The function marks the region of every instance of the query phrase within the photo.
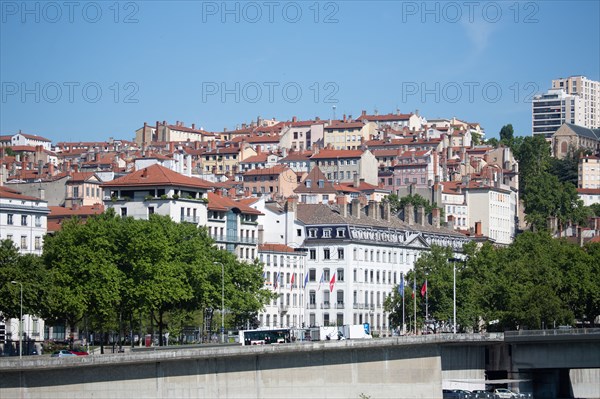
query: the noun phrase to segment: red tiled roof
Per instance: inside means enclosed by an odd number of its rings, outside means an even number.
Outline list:
[[[18,191],[11,188],[9,188],[5,186],[0,186],[0,198],[16,199],[20,200],[39,201],[44,201],[39,198],[23,195]]]
[[[47,218],[55,218],[73,216],[86,216],[100,214],[104,212],[104,204],[98,204],[86,206],[79,206],[75,208],[69,208],[58,206],[49,206],[50,212]]]
[[[69,182],[84,182],[95,175],[95,173],[93,172],[73,172],[71,175],[71,180],[70,178]]]
[[[47,142],[51,142],[52,141],[48,139],[41,136],[29,134],[25,134],[25,133],[20,132],[18,133],[27,138],[31,140],[43,141]]]
[[[159,185],[172,186],[177,186],[208,189],[213,187],[212,183],[202,179],[185,176],[158,164],[156,164],[103,184],[102,187],[153,186]]]
[[[242,202],[235,201],[227,197],[221,196],[215,193],[209,192],[208,195],[208,210],[214,210],[225,211],[234,208],[238,208],[243,214],[247,214],[262,215],[261,212],[249,206]]]
[[[600,189],[579,188],[578,188],[577,187],[577,191],[579,194],[596,195],[600,195]]]
[[[264,152],[253,156],[249,157],[239,163],[251,163],[266,162],[269,155],[272,155],[269,153]]]
[[[291,253],[295,252],[293,248],[283,244],[271,244],[267,243],[265,244],[260,244],[259,247],[259,252],[270,252],[287,253]]]
[[[357,118],[358,120],[377,121],[389,121],[404,120],[408,120],[413,114],[411,113],[409,114],[396,114],[374,115],[361,115]]]
[[[279,161],[280,162],[295,161],[305,161],[309,159],[312,155],[312,151],[307,151],[305,150],[304,152],[292,151],[289,152],[287,156]]]

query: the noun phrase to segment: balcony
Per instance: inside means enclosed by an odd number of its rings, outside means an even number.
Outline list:
[[[344,309],[345,307],[343,302],[338,302],[335,304],[335,308],[338,309]]]
[[[330,309],[330,303],[328,302],[323,302],[325,303],[321,304],[321,309]]]
[[[279,308],[279,312],[282,313],[287,313],[289,309],[289,305],[280,305]]]
[[[197,224],[199,223],[199,217],[195,216],[188,216],[182,215],[180,219],[180,222],[185,222]]]
[[[317,308],[316,304],[312,303],[308,304],[307,303],[307,308],[310,309],[315,309]]]
[[[211,238],[218,242],[223,243],[245,244],[248,245],[256,245],[257,243],[257,238],[245,237],[232,236],[222,235],[211,234]]]

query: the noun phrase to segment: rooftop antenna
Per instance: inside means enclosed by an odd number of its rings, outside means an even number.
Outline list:
[[[331,119],[336,120],[336,105],[333,105],[332,108],[333,118]]]

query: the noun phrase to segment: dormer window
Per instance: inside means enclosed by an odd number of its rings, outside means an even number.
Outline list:
[[[331,229],[324,229],[323,232],[323,238],[331,238]]]
[[[345,229],[343,228],[338,228],[336,231],[336,237],[339,238],[344,238],[345,236]]]
[[[305,183],[307,188],[311,188],[312,182],[310,179],[308,180],[306,180]]]
[[[324,188],[324,180],[320,179],[319,181],[318,179],[318,187],[320,188]]]
[[[316,238],[317,234],[317,229],[316,229],[313,228],[308,230],[308,237],[311,238]]]

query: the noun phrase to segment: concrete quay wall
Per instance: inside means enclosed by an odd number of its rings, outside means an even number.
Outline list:
[[[442,346],[448,340],[391,338],[371,341],[344,341],[320,343],[303,343],[257,347],[228,347],[190,350],[180,350],[56,359],[42,358],[12,362],[12,366],[6,362],[0,363],[0,395],[3,399],[24,398],[64,399],[75,398],[261,398],[358,398],[363,395],[375,398],[442,398]],[[445,368],[455,375],[464,364]],[[459,336],[450,339],[460,341]]]

